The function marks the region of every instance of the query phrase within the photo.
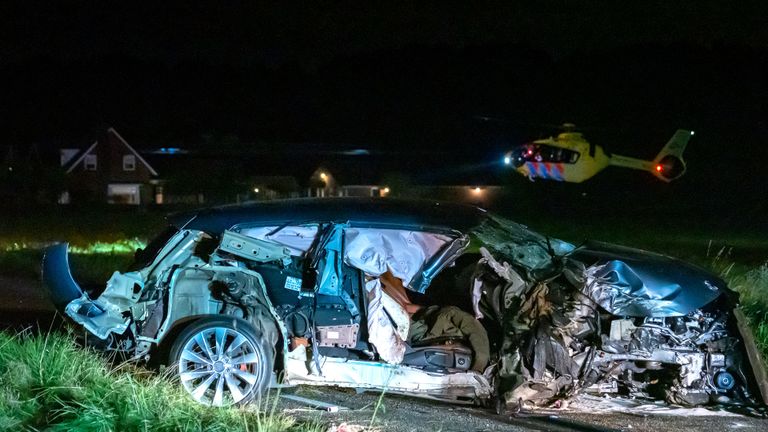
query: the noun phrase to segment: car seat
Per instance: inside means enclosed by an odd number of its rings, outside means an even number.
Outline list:
[[[465,343],[464,338],[454,337],[438,337],[411,344],[407,347],[402,363],[406,365],[423,369],[428,371],[435,372],[465,371],[469,369],[472,363],[473,357],[473,353],[471,349],[463,344]]]

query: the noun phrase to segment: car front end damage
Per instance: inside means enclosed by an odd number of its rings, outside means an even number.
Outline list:
[[[685,406],[713,404],[738,405],[759,405],[768,402],[768,395],[755,386],[755,371],[763,365],[749,361],[757,351],[752,338],[740,334],[744,327],[738,325],[738,297],[722,280],[695,266],[658,254],[600,243],[589,243],[561,254],[554,253],[554,248],[564,246],[549,239],[519,237],[521,226],[497,217],[480,227],[475,234],[487,245],[475,275],[476,309],[500,324],[501,339],[497,378],[498,394],[506,405],[549,406],[581,393],[662,401]]]

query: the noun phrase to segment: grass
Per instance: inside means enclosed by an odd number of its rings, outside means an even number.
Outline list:
[[[136,238],[146,240],[160,232],[166,224],[164,219],[165,211],[144,211],[106,206],[90,208],[73,208],[54,206],[54,207],[16,213],[6,212],[0,218],[0,250],[6,249],[10,246],[61,241],[66,241],[76,247],[86,247],[95,243],[114,243]]]
[[[270,410],[263,412],[251,407],[221,409],[205,407],[193,401],[178,384],[163,376],[151,373],[128,364],[113,367],[101,354],[74,345],[72,335],[52,333],[45,335],[27,333],[13,334],[0,331],[0,430],[97,431],[258,431],[266,432],[321,431],[321,425],[313,423],[298,423],[289,416]]]
[[[127,269],[133,258],[133,253],[96,252],[98,253],[70,253],[70,262],[72,271],[78,281],[87,285],[92,284],[104,284],[115,270],[121,271]],[[6,251],[0,251],[0,275],[39,279],[42,257],[42,251],[38,249],[18,249]]]
[[[737,267],[732,264],[725,266],[721,266],[721,273],[728,282],[730,287],[740,293],[741,306],[750,322],[758,347],[761,351],[764,363],[764,367],[768,368],[768,262],[758,267],[743,271],[733,269]]]

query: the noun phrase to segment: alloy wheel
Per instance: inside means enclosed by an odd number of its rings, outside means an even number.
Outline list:
[[[196,401],[205,405],[222,406],[236,404],[244,400],[260,383],[264,378],[259,376],[260,365],[263,361],[263,354],[258,344],[254,344],[246,335],[234,329],[222,327],[209,327],[194,333],[184,344],[179,355],[178,364],[179,377],[184,387]]]

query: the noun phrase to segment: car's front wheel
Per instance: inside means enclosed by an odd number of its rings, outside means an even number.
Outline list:
[[[170,359],[177,371],[179,380],[188,393],[198,402],[206,405],[223,406],[245,403],[262,394],[269,383],[273,361],[273,348],[264,343],[260,335],[249,324],[236,318],[220,317],[204,318],[192,324],[179,334],[171,350]]]

